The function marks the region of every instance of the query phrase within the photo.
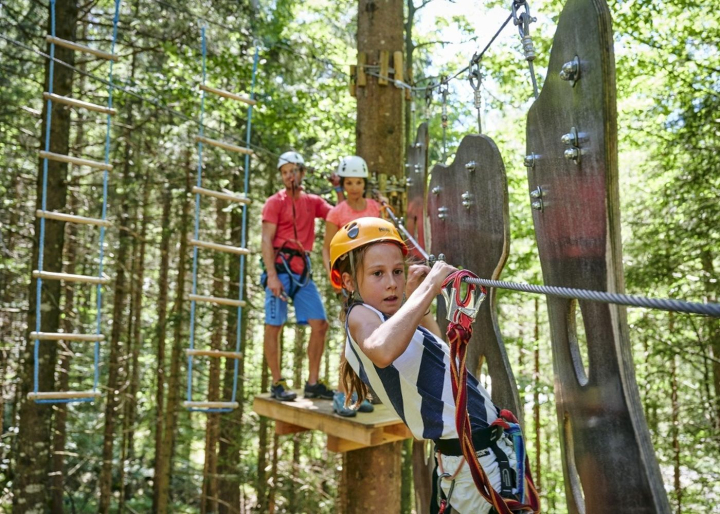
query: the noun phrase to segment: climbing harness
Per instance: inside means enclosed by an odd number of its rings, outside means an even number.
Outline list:
[[[37,403],[62,403],[91,402],[102,393],[98,392],[99,372],[99,344],[104,338],[101,333],[102,323],[102,286],[110,280],[103,273],[106,228],[110,225],[106,219],[107,214],[108,184],[109,171],[112,167],[109,162],[110,152],[110,136],[114,86],[113,81],[113,65],[116,58],[115,53],[121,0],[115,0],[115,10],[113,22],[113,34],[110,54],[76,44],[68,47],[68,42],[56,37],[56,0],[50,0],[51,22],[48,92],[46,96],[46,127],[44,151],[40,154],[43,159],[41,209],[37,214],[39,218],[38,267],[32,274],[36,279],[36,326],[30,337],[34,340],[33,375],[33,391],[27,396]],[[80,160],[73,157],[50,153],[50,145],[53,102],[73,105],[77,101],[53,94],[54,77],[55,51],[56,45],[96,55],[109,60],[108,95],[107,109],[101,106],[92,106],[92,110],[107,113],[104,162]],[[82,164],[103,170],[103,193],[101,218],[96,220],[84,219],[76,216],[47,211],[48,167],[49,160]],[[45,242],[45,218],[69,222],[95,225],[100,227],[98,269],[98,277],[43,272]],[[57,333],[41,333],[42,310],[42,280],[67,280],[96,284],[96,335]],[[88,392],[39,392],[39,369],[40,363],[39,346],[41,341],[87,341],[94,342],[93,375],[93,389]]]
[[[187,394],[184,406],[190,410],[211,413],[221,413],[233,411],[238,405],[236,401],[239,361],[242,357],[241,339],[242,309],[245,303],[243,297],[247,233],[247,197],[249,188],[250,144],[253,105],[255,104],[254,93],[259,55],[256,45],[254,57],[250,93],[250,98],[206,86],[206,64],[207,56],[206,27],[201,27],[202,61],[201,106],[199,121],[199,135],[195,138],[198,144],[198,160],[196,188],[194,186],[195,202],[194,236],[191,242],[193,249],[192,285],[190,317],[190,327],[189,348],[186,352],[188,357]],[[243,216],[240,248],[199,241],[200,215],[200,195],[206,195],[241,203]],[[239,288],[238,299],[208,297],[197,294],[198,264],[198,247],[235,254],[240,257]],[[248,112],[246,138],[246,147],[244,148],[205,138],[204,132],[205,100],[207,92],[248,104]],[[235,352],[211,350],[195,350],[196,303],[200,301],[237,307],[237,326]],[[219,193],[202,188],[203,150],[205,144],[244,154],[244,197],[223,193]],[[195,355],[216,358],[223,357],[235,360],[231,401],[205,401],[197,402],[192,400],[193,370],[193,360]]]
[[[489,446],[495,454],[501,471],[501,493],[495,491],[478,460],[467,409],[467,373],[466,361],[468,344],[472,334],[472,324],[486,295],[486,288],[466,282],[467,290],[463,298],[461,291],[465,279],[476,277],[473,273],[466,270],[460,270],[448,275],[443,284],[442,293],[446,303],[448,325],[447,334],[450,347],[450,363],[453,394],[456,406],[456,428],[463,455],[468,465],[476,487],[485,500],[492,505],[499,514],[510,514],[514,511],[522,511],[539,512],[539,498],[531,477],[529,463],[525,454],[520,428],[514,416],[507,410],[500,411],[500,417],[490,425],[491,431],[495,431]],[[496,427],[502,428],[516,443],[517,458],[522,459],[525,464],[517,467],[524,472],[519,478],[514,475],[506,455],[497,446],[496,441],[500,438]]]
[[[471,60],[470,65],[469,81],[474,93],[474,106],[477,111],[478,133],[481,134],[482,130],[481,114],[482,102],[481,87],[482,77],[478,58],[476,53]]]
[[[530,31],[530,24],[538,20],[531,16],[529,4],[526,0],[514,0],[512,7],[512,16],[514,25],[518,27],[519,32],[524,55],[528,65],[532,83],[534,96],[536,100],[539,95],[537,82],[534,69],[535,50]],[[524,12],[518,14],[518,11],[524,7]]]

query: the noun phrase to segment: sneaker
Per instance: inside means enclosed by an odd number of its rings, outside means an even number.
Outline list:
[[[311,385],[307,383],[305,384],[304,393],[305,398],[316,398],[323,399],[332,400],[334,396],[334,391],[327,387],[323,380],[318,380],[317,384]]]
[[[358,409],[359,412],[367,413],[375,411],[374,410],[374,406],[367,400],[369,399],[365,399],[360,405]],[[353,393],[352,400],[353,404],[357,402],[357,393]]]
[[[279,401],[294,401],[297,396],[295,392],[289,391],[287,384],[285,379],[281,378],[280,380],[272,384],[271,389],[271,397]]]
[[[341,392],[336,392],[333,397],[333,411],[339,415],[343,417],[352,417],[356,416],[357,412],[355,410],[345,406],[345,393]]]

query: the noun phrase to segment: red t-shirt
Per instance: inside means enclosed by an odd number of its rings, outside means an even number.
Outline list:
[[[326,221],[334,224],[339,228],[350,222],[362,217],[380,217],[381,205],[376,201],[372,199],[366,199],[366,206],[364,210],[360,211],[356,211],[351,208],[347,201],[342,202],[333,208],[327,215]]]
[[[312,251],[315,238],[315,218],[326,219],[328,212],[332,209],[332,205],[317,195],[301,192],[299,197],[295,201],[295,222],[297,233],[297,237],[304,251],[308,252]],[[292,241],[296,239],[293,224],[293,200],[286,190],[282,190],[267,199],[262,209],[262,221],[277,225],[277,230],[272,243],[274,248],[281,248],[286,241]],[[297,249],[297,245],[291,243],[287,245]]]

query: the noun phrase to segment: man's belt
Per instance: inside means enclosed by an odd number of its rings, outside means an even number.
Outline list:
[[[472,432],[472,436],[473,444],[476,451],[483,450],[489,448],[499,439],[503,432],[502,428],[498,426],[492,426],[485,429],[480,429]],[[452,439],[439,439],[434,441],[435,445],[435,450],[443,455],[450,456],[463,456],[461,444],[457,437]]]

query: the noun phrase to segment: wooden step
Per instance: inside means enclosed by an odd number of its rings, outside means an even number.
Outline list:
[[[185,350],[187,356],[200,356],[221,358],[240,359],[244,358],[242,352],[235,352],[215,350],[199,350],[195,349],[191,350]]]
[[[249,198],[229,193],[215,191],[195,186],[192,188],[192,192],[200,195],[209,196],[228,201],[240,203],[245,204],[249,204],[252,202]]]
[[[75,164],[79,166],[87,166],[93,168],[112,171],[114,167],[110,164],[106,164],[102,162],[79,158],[69,156],[65,155],[42,151],[40,151],[40,157],[55,161]]]
[[[104,334],[89,334],[69,333],[61,332],[57,333],[39,332],[30,332],[30,340],[59,340],[70,341],[93,342],[101,342],[105,340]]]
[[[190,239],[189,242],[190,245],[214,250],[222,252],[235,254],[240,255],[249,255],[250,251],[244,248],[221,244]]]
[[[234,93],[200,84],[200,90],[215,94],[219,96],[231,99],[245,103],[252,106],[256,105],[258,103],[256,101],[248,97],[242,96]]]
[[[106,285],[110,282],[110,277],[102,277],[79,275],[64,273],[59,273],[34,270],[33,273],[33,277],[45,280],[60,280],[68,282],[77,282]]]
[[[207,138],[197,135],[199,136],[195,136],[195,141],[221,148],[226,150],[249,155],[254,156],[254,152],[247,148],[234,145],[220,141]]]
[[[244,301],[233,299],[219,297],[209,296],[196,295],[190,294],[188,297],[189,300],[199,302],[212,303],[237,307],[246,307],[246,302]]]
[[[42,97],[46,100],[50,100],[54,103],[58,103],[74,107],[83,108],[92,111],[99,112],[104,114],[113,115],[117,114],[117,110],[104,106],[90,103],[55,94],[44,92]]]
[[[210,401],[202,402],[190,401],[186,401],[182,403],[185,408],[200,409],[235,409],[239,406],[238,402],[208,402]]]
[[[78,224],[94,225],[98,226],[111,227],[112,225],[109,221],[98,219],[79,216],[56,212],[54,211],[47,211],[37,210],[35,215],[39,218],[42,218],[68,222]]]
[[[118,57],[112,54],[88,47],[87,46],[49,35],[45,36],[47,42],[73,50],[81,52],[88,53],[107,60],[118,61]]]
[[[28,399],[33,400],[43,400],[66,399],[75,399],[94,398],[101,397],[102,393],[98,391],[88,391],[84,392],[48,392],[28,393]]]

